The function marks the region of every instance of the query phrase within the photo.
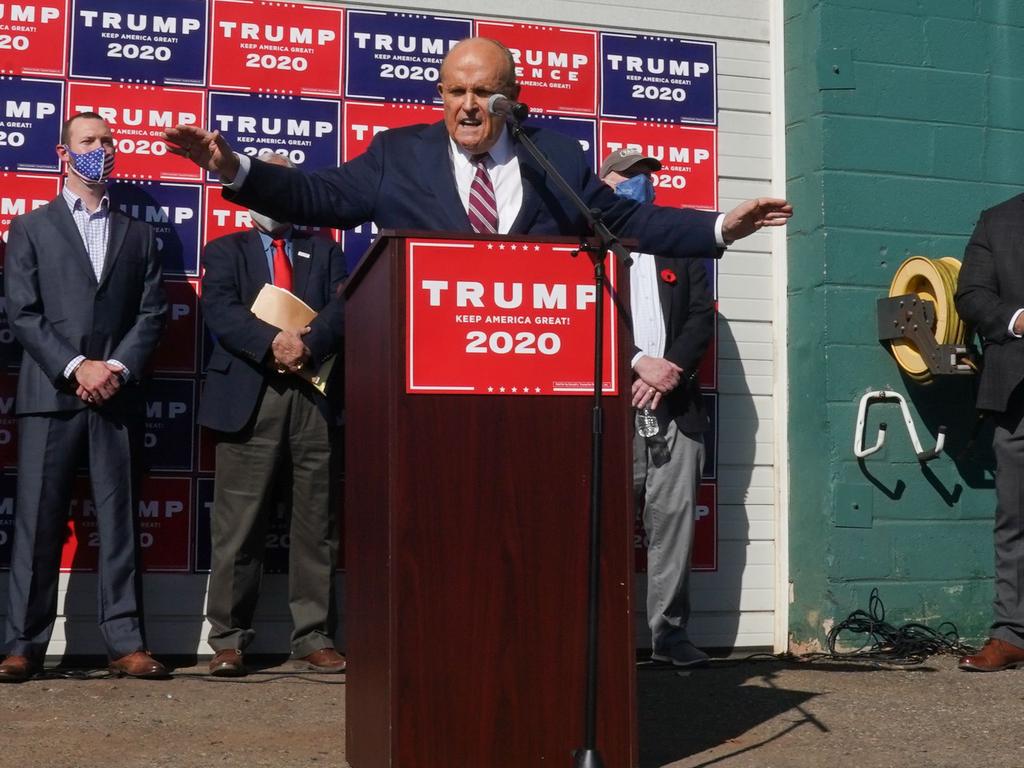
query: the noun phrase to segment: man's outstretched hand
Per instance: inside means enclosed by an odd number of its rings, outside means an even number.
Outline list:
[[[218,131],[208,131],[195,125],[179,125],[165,131],[164,135],[170,152],[188,159],[200,167],[217,174],[223,181],[230,183],[238,172],[239,162],[228,143]]]
[[[792,205],[785,200],[773,198],[758,198],[743,202],[727,213],[723,221],[722,232],[724,240],[728,244],[754,233],[763,227],[783,226],[793,214]]]

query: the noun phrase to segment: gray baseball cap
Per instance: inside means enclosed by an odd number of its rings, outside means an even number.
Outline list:
[[[603,178],[613,171],[621,173],[641,163],[646,166],[639,171],[646,172],[659,171],[662,167],[661,162],[657,159],[644,154],[637,148],[624,148],[610,153],[602,162],[599,172],[599,177]]]

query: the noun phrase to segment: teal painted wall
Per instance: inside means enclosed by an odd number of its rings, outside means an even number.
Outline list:
[[[972,380],[943,380],[924,388],[903,378],[887,351],[877,342],[875,299],[885,295],[896,268],[909,255],[960,257],[980,210],[1024,190],[1024,2],[1012,0],[785,0],[787,191],[797,210],[789,229],[788,281],[790,409],[790,515],[791,641],[797,650],[823,642],[828,628],[854,610],[867,607],[871,588],[878,587],[890,621],[955,622],[967,638],[983,638],[991,617],[993,492],[989,426],[981,430],[973,447],[968,444],[974,420]],[[923,444],[933,444],[938,425],[948,425],[947,453],[921,468],[895,405],[872,406],[868,435],[872,443],[879,420],[890,424],[885,449],[858,464],[852,452],[857,403],[865,390],[893,388],[909,397]]]

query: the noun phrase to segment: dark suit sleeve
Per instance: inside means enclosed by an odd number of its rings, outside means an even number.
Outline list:
[[[1001,343],[1017,339],[1009,333],[1008,326],[1014,314],[1020,307],[1008,304],[1001,298],[999,279],[993,252],[990,229],[992,225],[991,217],[986,211],[980,218],[965,250],[964,260],[959,275],[955,300],[957,310],[964,320],[975,327],[988,342]]]
[[[140,379],[148,361],[158,343],[166,321],[168,306],[162,280],[162,271],[155,243],[154,231],[150,226],[133,223],[132,227],[136,229],[143,243],[145,269],[141,294],[139,298],[136,320],[110,356],[124,364],[135,381]]]
[[[246,179],[238,191],[224,189],[224,198],[234,203],[257,210],[278,220],[300,223],[305,225],[349,229],[372,220],[384,168],[383,138],[378,134],[364,153],[339,167],[325,169],[310,173],[253,159]]]
[[[715,311],[706,268],[702,259],[688,259],[685,264],[689,283],[689,300],[687,317],[675,338],[670,341],[665,357],[682,368],[686,377],[692,377],[696,372],[702,358],[713,336],[715,323]]]
[[[255,317],[241,293],[238,272],[238,260],[242,255],[241,244],[231,235],[208,242],[203,255],[204,272],[201,284],[201,305],[205,323],[223,347],[235,356],[247,359],[257,364],[262,364],[279,329]]]
[[[310,324],[310,332],[302,339],[310,351],[312,361],[318,368],[330,354],[340,351],[344,330],[344,307],[341,288],[347,273],[344,256],[340,247],[335,243],[317,239],[315,247],[328,250],[329,282],[330,299]]]
[[[17,218],[11,222],[5,259],[4,277],[7,311],[12,331],[20,344],[37,363],[55,386],[60,386],[64,379],[63,374],[65,366],[80,353],[65,336],[58,331],[46,316],[39,284],[38,263],[36,248],[21,219]]]

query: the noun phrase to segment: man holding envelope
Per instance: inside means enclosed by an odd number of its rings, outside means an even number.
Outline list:
[[[243,653],[255,635],[252,627],[262,573],[267,523],[278,501],[290,505],[289,599],[293,623],[291,655],[314,672],[342,672],[346,659],[333,648],[337,620],[334,584],[338,545],[336,489],[340,456],[335,437],[341,409],[341,350],[343,335],[343,308],[339,290],[346,273],[342,250],[331,240],[297,231],[287,224],[251,211],[254,229],[225,236],[209,242],[204,250],[201,301],[204,319],[215,341],[199,409],[199,423],[218,432],[214,502],[211,520],[212,560],[207,612],[212,628],[207,641],[216,653],[208,668],[214,676],[245,675]],[[268,155],[268,162],[289,165],[284,156]]]

